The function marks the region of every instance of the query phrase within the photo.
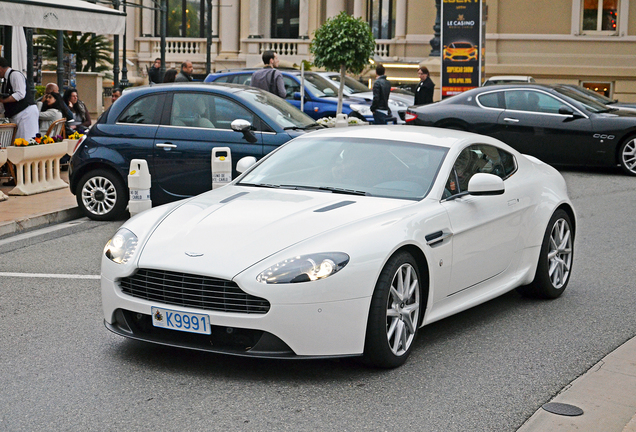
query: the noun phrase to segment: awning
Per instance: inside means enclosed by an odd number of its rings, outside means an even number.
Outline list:
[[[125,13],[81,0],[0,0],[0,25],[17,26],[45,29],[86,32],[102,34],[116,34],[123,35],[125,27]]]

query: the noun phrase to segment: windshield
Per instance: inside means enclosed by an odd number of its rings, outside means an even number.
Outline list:
[[[599,102],[595,99],[576,90],[564,87],[555,88],[555,91],[570,98],[575,100],[581,104],[589,111],[595,113],[606,112],[612,109],[607,106]]]
[[[304,77],[306,89],[314,96],[317,97],[330,97],[337,96],[337,88],[330,81],[323,77],[315,74],[306,73]],[[300,81],[300,74],[298,78]]]
[[[313,137],[309,136],[291,141],[272,154],[259,165],[245,175],[238,184],[248,186],[322,191],[326,192],[402,199],[419,200],[425,197],[430,191],[442,162],[447,152],[446,148],[413,143],[371,139],[331,137]]]
[[[348,76],[345,76],[344,87],[344,92],[348,95],[360,93],[366,93],[372,91],[368,87],[356,80]],[[328,76],[329,80],[333,82],[338,89],[340,82],[340,75],[333,74]]]
[[[615,101],[605,96],[594,91],[581,86],[568,86],[568,88],[578,91],[601,103],[605,105],[615,103]]]
[[[250,88],[244,90],[237,95],[259,107],[265,112],[269,119],[274,120],[277,124],[283,128],[289,128],[294,127],[303,128],[315,124],[315,120],[299,110],[284,100],[265,91]]]

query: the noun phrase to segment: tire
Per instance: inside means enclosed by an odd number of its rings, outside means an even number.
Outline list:
[[[76,192],[76,199],[79,207],[85,215],[91,219],[101,221],[122,219],[126,210],[128,198],[126,194],[127,189],[121,177],[109,170],[103,169],[98,169],[87,173],[80,179]]]
[[[620,147],[619,156],[619,163],[624,172],[629,175],[636,176],[636,137],[631,137]]]
[[[413,257],[404,251],[393,256],[384,267],[376,284],[371,303],[367,326],[363,361],[368,365],[383,368],[394,368],[403,364],[410,354],[419,327],[421,311],[421,300],[420,277],[417,265]]]
[[[574,252],[574,235],[570,218],[564,210],[557,210],[550,220],[544,236],[535,278],[531,284],[517,289],[519,293],[527,297],[547,299],[554,299],[560,296],[566,288],[570,278]]]

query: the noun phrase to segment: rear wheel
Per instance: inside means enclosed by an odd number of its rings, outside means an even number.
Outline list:
[[[619,154],[619,162],[622,168],[627,174],[631,175],[636,176],[636,138],[632,137],[621,146]]]
[[[409,356],[417,333],[420,320],[421,300],[420,277],[416,263],[413,257],[405,252],[400,252],[391,258],[382,271],[375,288],[372,300],[367,327],[364,356],[364,362],[375,367],[392,368],[402,365]]]
[[[552,299],[559,297],[567,287],[570,277],[573,260],[574,233],[572,229],[570,218],[564,210],[557,210],[553,215],[546,230],[541,248],[540,256],[534,281],[529,285],[516,289],[524,296],[537,298]]]
[[[82,177],[78,184],[78,188],[76,192],[76,198],[78,205],[85,215],[94,220],[115,220],[123,217],[125,212],[127,203],[126,188],[122,179],[117,175],[111,171],[103,169],[98,169],[87,173]]]

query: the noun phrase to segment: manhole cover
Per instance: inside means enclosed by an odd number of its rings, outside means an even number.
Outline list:
[[[558,415],[569,416],[578,416],[583,414],[585,412],[580,408],[569,404],[552,402],[552,403],[543,404],[542,408],[547,411]]]

